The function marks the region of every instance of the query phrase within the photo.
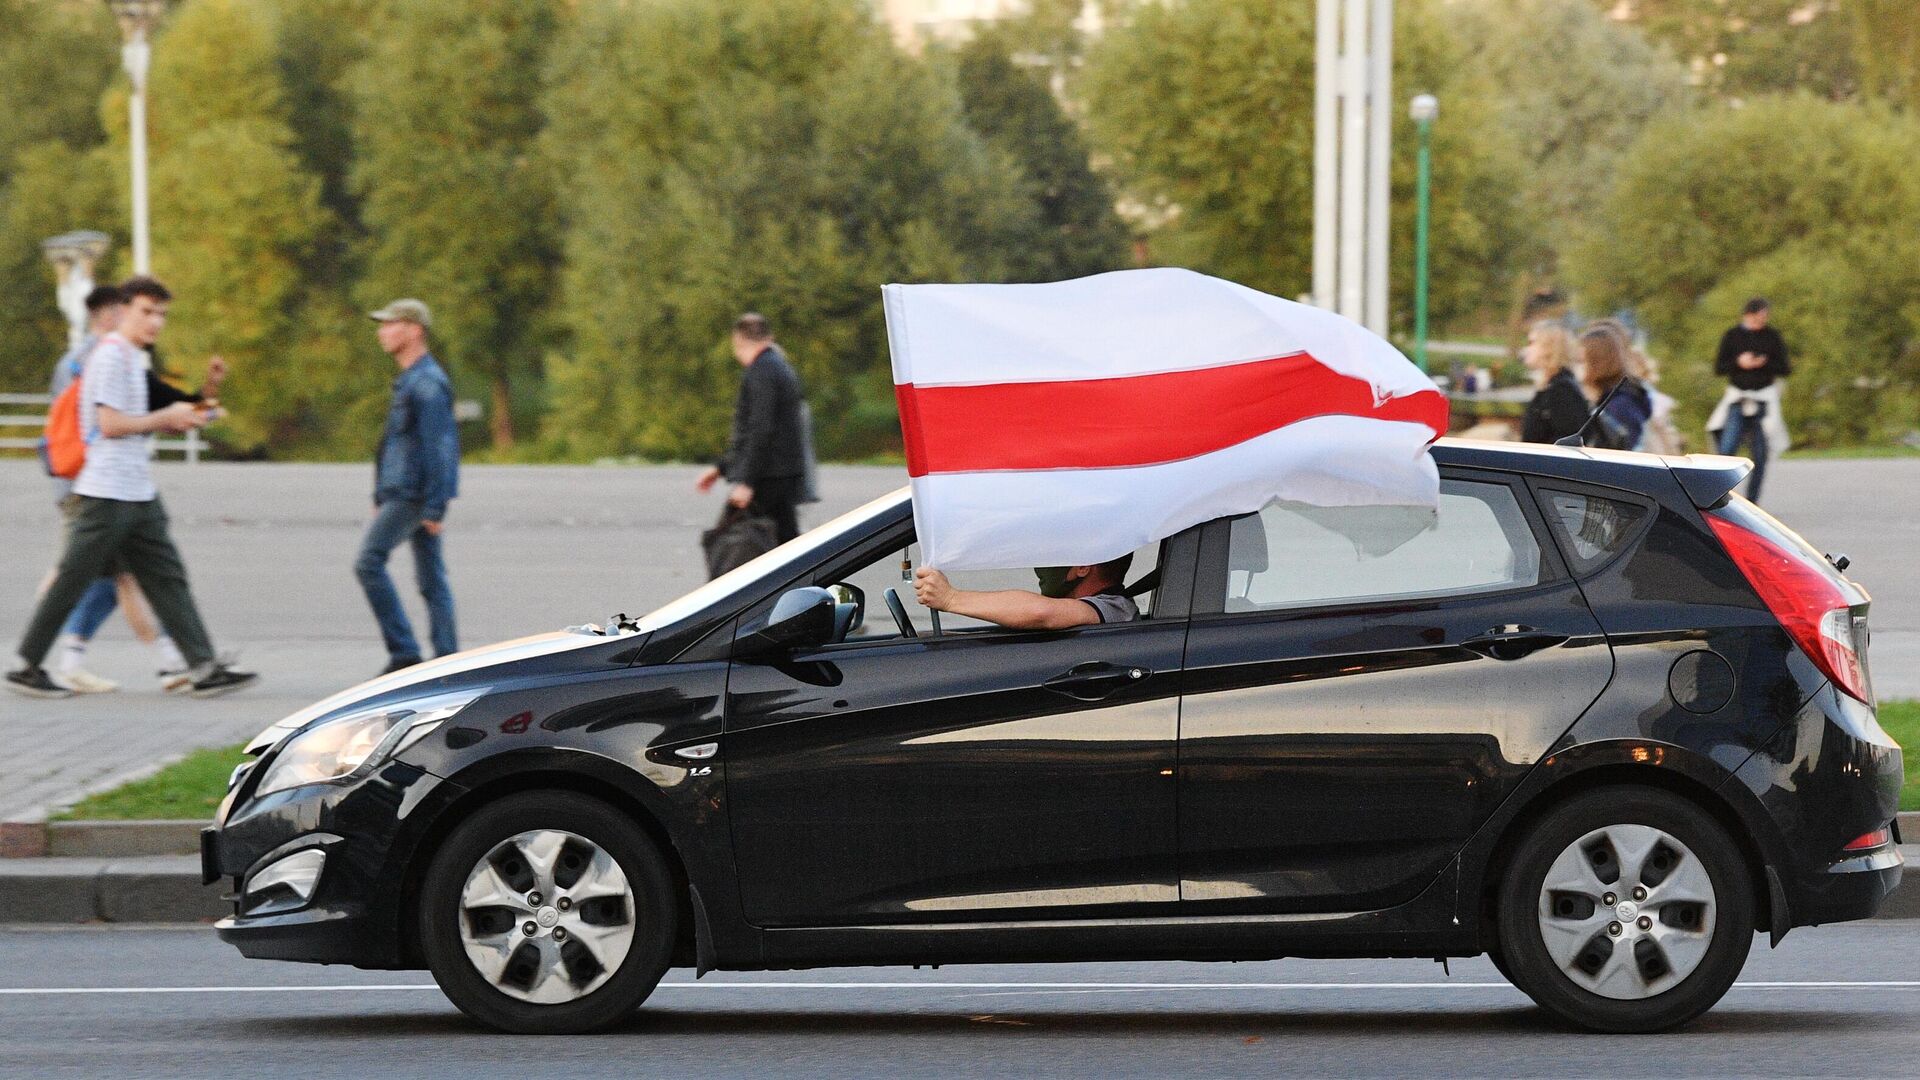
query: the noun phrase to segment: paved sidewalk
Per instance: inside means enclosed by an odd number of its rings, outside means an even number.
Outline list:
[[[117,615],[95,646],[90,668],[127,685],[119,694],[41,703],[0,692],[0,821],[12,820],[197,747],[232,744],[304,705],[374,674],[385,659],[350,566],[369,513],[370,465],[164,464],[155,471],[215,643],[264,675],[260,688],[208,702],[166,697],[154,690],[148,661]],[[639,615],[702,581],[696,534],[718,514],[719,498],[693,494],[694,466],[634,468],[467,466],[446,539],[463,643],[470,646],[603,618],[617,609]],[[1770,471],[1768,507],[1823,549],[1851,554],[1854,576],[1874,591],[1874,678],[1882,698],[1920,696],[1920,576],[1913,575],[1920,517],[1920,460],[1781,461]],[[40,580],[56,554],[58,519],[36,462],[11,458],[0,465],[0,648],[11,653]],[[830,467],[821,480],[829,501],[806,511],[804,524],[814,524],[903,483],[902,470],[883,467]],[[392,568],[416,620],[425,619],[411,587],[411,559],[399,551]]]
[[[117,614],[90,653],[89,669],[124,683],[120,693],[40,702],[0,691],[0,821],[14,820],[197,747],[237,743],[293,710],[376,674],[386,659],[351,565],[370,512],[371,466],[315,464],[164,464],[155,473],[216,648],[239,651],[242,665],[263,675],[259,688],[208,701],[161,695],[146,656]],[[452,506],[445,540],[463,647],[601,620],[618,610],[640,615],[704,581],[697,536],[719,514],[720,496],[694,493],[695,467],[469,467],[462,470],[462,495]],[[0,652],[7,667],[40,581],[57,554],[58,520],[37,462],[0,460]],[[823,470],[824,503],[803,509],[803,524],[816,524],[905,483],[900,468],[848,466]],[[412,558],[402,549],[391,562],[396,582],[423,638],[425,613],[412,584]]]

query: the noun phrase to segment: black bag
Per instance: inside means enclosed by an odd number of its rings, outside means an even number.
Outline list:
[[[702,532],[701,543],[710,579],[716,578],[778,546],[774,524],[769,518],[729,504],[723,510],[717,525]]]

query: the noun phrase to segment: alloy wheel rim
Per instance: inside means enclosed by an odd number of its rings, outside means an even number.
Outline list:
[[[563,830],[529,830],[497,843],[470,871],[461,894],[458,916],[464,952],[479,974],[501,993],[534,1004],[561,1004],[589,996],[619,970],[632,946],[635,930],[635,904],[628,876],[613,857],[589,839]]]
[[[1593,830],[1567,846],[1551,865],[1542,884],[1538,907],[1539,927],[1546,950],[1561,972],[1583,989],[1614,1000],[1642,1000],[1678,986],[1700,966],[1713,939],[1717,903],[1712,879],[1698,857],[1680,839],[1652,826],[1623,824]]]

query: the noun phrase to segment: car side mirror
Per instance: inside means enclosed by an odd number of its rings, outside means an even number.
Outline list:
[[[741,636],[736,642],[736,652],[744,656],[764,655],[828,644],[833,640],[836,620],[836,596],[825,588],[809,586],[789,590],[777,600],[764,627]]]

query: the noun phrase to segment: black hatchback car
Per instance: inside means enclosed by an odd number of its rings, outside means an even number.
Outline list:
[[[421,665],[336,695],[263,731],[202,842],[206,879],[232,878],[235,912],[217,932],[250,957],[431,970],[453,1003],[483,1022],[518,1032],[567,1032],[607,1025],[639,1006],[671,964],[737,970],[885,964],[1490,954],[1506,976],[1552,1013],[1593,1030],[1648,1031],[1683,1023],[1716,1003],[1740,971],[1755,933],[1870,916],[1901,878],[1895,816],[1902,752],[1877,723],[1866,663],[1868,595],[1796,535],[1732,491],[1746,463],[1441,440],[1442,504],[1433,527],[1397,544],[1358,542],[1340,512],[1285,505],[1188,529],[1139,556],[1140,619],[1049,633],[935,622],[901,582],[916,553],[907,492],[878,499],[645,617],[523,639]]]

